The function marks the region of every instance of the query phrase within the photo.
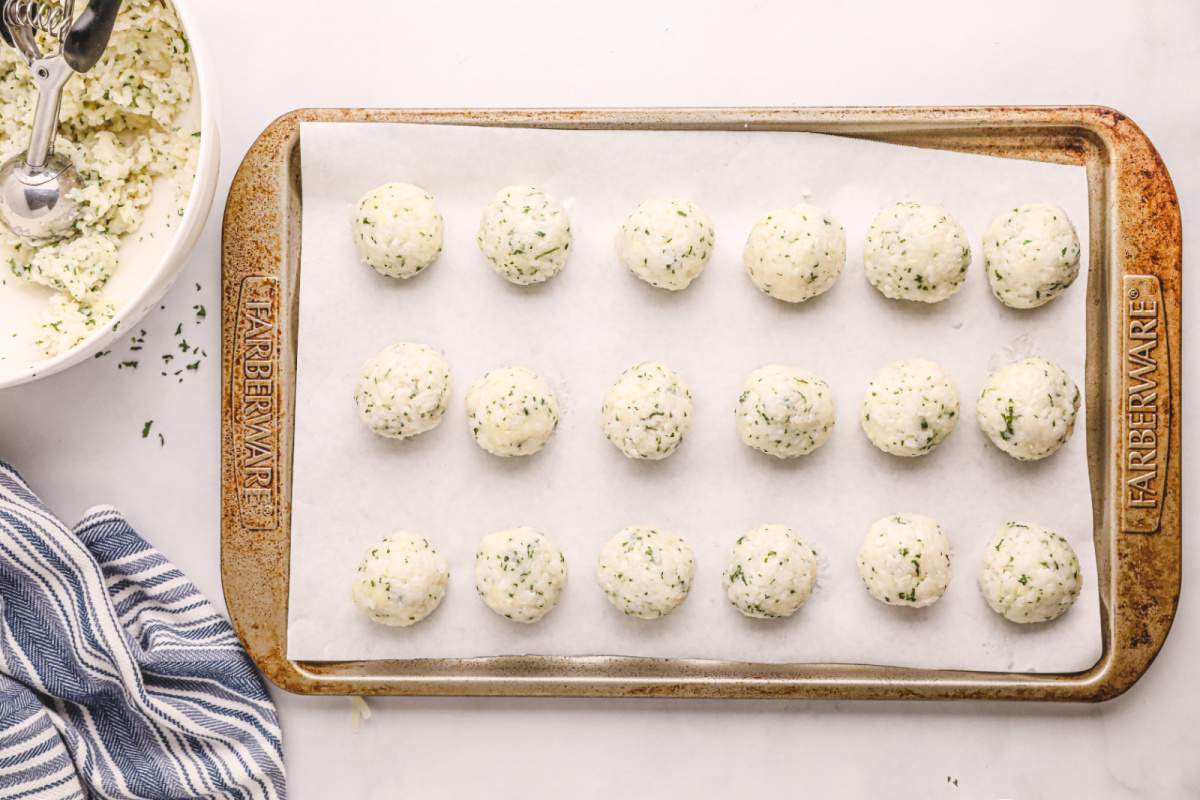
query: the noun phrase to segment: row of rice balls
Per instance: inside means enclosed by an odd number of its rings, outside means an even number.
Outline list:
[[[966,232],[943,208],[915,202],[899,202],[881,211],[869,228],[864,247],[864,266],[869,282],[888,298],[928,303],[944,301],[962,287],[972,258]],[[1078,235],[1065,212],[1050,203],[1037,203],[1008,210],[994,218],[983,237],[985,270],[994,296],[1007,306],[1025,309],[1041,306],[1063,292],[1078,277],[1080,250]],[[743,251],[744,266],[757,288],[780,301],[799,303],[821,294],[833,286],[845,263],[846,241],[843,227],[819,207],[804,204],[771,212],[755,223]],[[528,285],[549,280],[565,267],[572,239],[569,220],[562,205],[543,190],[533,186],[510,186],[501,190],[483,212],[476,243],[495,271],[513,284]],[[658,197],[642,203],[624,220],[615,240],[620,259],[639,278],[653,286],[672,291],[683,290],[701,274],[713,250],[716,235],[710,217],[692,201]],[[431,194],[410,183],[390,183],[367,192],[356,206],[352,229],[361,259],[381,274],[405,280],[433,264],[443,248],[443,222]]]
[[[1067,441],[1073,430],[1080,401],[1079,388],[1062,368],[1042,358],[1024,358],[989,375],[976,403],[978,425],[998,448],[1021,461],[1048,457]],[[892,455],[912,457],[929,453],[955,429],[959,408],[958,388],[940,366],[924,359],[897,360],[880,371],[869,385],[862,404],[861,425],[873,445]],[[821,378],[796,367],[775,364],[761,367],[750,374],[735,408],[737,431],[747,445],[779,459],[793,458],[812,452],[826,442],[836,421],[831,389]],[[438,426],[446,409],[451,386],[449,365],[441,354],[424,344],[396,343],[364,363],[354,395],[361,419],[379,436],[408,439]],[[690,390],[678,374],[661,362],[642,362],[624,371],[605,395],[601,408],[602,429],[609,440],[630,459],[665,459],[677,449],[692,425],[693,405]],[[527,368],[509,367],[489,371],[468,389],[465,403],[470,429],[479,447],[500,457],[529,456],[544,448],[560,421],[557,399],[547,382]]]
[[[987,546],[978,574],[978,586],[991,609],[1018,624],[1044,622],[1060,616],[1073,604],[1082,586],[1078,558],[1068,542],[1056,532],[1032,523],[1006,522]],[[947,591],[951,578],[951,547],[938,522],[922,514],[895,514],[872,523],[857,557],[859,573],[871,595],[884,604],[921,608],[933,604]],[[628,616],[646,619],[664,617],[684,602],[692,586],[695,563],[692,547],[673,531],[635,525],[622,530],[601,548],[596,578],[613,606]],[[817,559],[814,550],[785,525],[764,525],[736,539],[720,579],[731,606],[748,617],[788,618],[806,603],[817,582]],[[567,583],[567,561],[554,541],[536,530],[526,527],[493,532],[481,540],[475,559],[475,585],[481,599],[497,614],[518,623],[536,623],[556,606]],[[425,618],[440,605],[450,577],[446,560],[426,537],[401,530],[372,546],[359,567],[351,590],[354,603],[378,623],[407,627]]]

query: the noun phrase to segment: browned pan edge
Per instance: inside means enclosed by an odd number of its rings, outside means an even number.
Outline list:
[[[288,691],[311,694],[750,697],[885,699],[999,699],[1097,701],[1118,696],[1144,674],[1165,640],[1177,607],[1181,576],[1181,224],[1176,193],[1162,160],[1144,133],[1125,115],[1104,107],[541,109],[531,110],[301,109],[274,121],[251,146],[230,187],[223,227],[222,402],[222,580],[231,619],[252,657],[270,680]],[[318,663],[290,661],[286,655],[291,476],[300,214],[298,126],[301,121],[400,122],[573,128],[794,130],[855,136],[918,146],[1087,166],[1091,212],[1086,384],[1088,454],[1093,493],[1103,641],[1103,656],[1090,670],[1069,675],[933,670],[850,664],[769,664],[619,657],[519,657]]]

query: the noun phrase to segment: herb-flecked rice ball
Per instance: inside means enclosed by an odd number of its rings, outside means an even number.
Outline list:
[[[669,614],[685,600],[690,590],[694,573],[694,554],[689,544],[676,534],[668,530],[639,526],[624,528],[603,546],[599,559],[597,573],[598,580],[612,605],[626,615],[646,619],[655,619]]]
[[[352,601],[374,621],[385,625],[405,627],[421,621],[435,610],[443,599],[448,584],[449,572],[446,560],[426,537],[407,531],[398,531],[386,537],[369,549],[358,569],[352,587]]]
[[[653,286],[673,291],[683,290],[701,274],[712,252],[715,236],[712,221],[700,207],[686,199],[656,198],[642,203],[626,218],[616,237],[617,251],[622,261],[637,277]]]
[[[689,388],[675,372],[662,362],[643,362],[624,371],[605,396],[601,409],[602,427],[607,438],[630,459],[661,460],[674,453],[691,427],[693,404]]]
[[[567,567],[565,558],[554,541],[532,528],[523,527],[494,532],[483,538],[476,553],[475,570],[476,588],[484,603],[497,614],[516,622],[527,624],[537,622],[556,606],[567,581]]]
[[[1030,309],[1044,305],[1067,289],[1075,280],[1079,271],[1080,245],[1077,233],[1067,215],[1061,208],[1046,202],[1014,208],[996,217],[983,236],[984,264],[993,295],[1007,306],[1020,309]]]
[[[524,456],[536,453],[544,447],[557,427],[559,416],[557,401],[549,385],[540,377],[528,369],[515,367],[496,369],[488,372],[469,388],[465,403],[471,432],[477,444],[487,452],[501,457]]]
[[[930,517],[920,514],[902,513],[879,519],[870,526],[858,555],[859,573],[871,595],[884,604],[923,607],[933,604],[945,593],[951,579],[950,544],[939,524]]]
[[[427,345],[412,343],[394,343],[363,363],[354,395],[360,418],[375,434],[396,439],[408,439],[437,427],[446,409],[451,390],[450,367],[442,355]]]
[[[864,244],[864,263],[867,277],[872,285],[888,298],[928,303],[941,302],[957,292],[966,278],[971,259],[969,242],[965,231],[947,212],[939,207],[912,202],[898,202],[880,212],[870,227]]]
[[[977,419],[982,430],[997,447],[1014,458],[1025,461],[1042,459],[1056,452],[1071,437],[1080,403],[1080,390],[1067,373],[1054,363],[1042,358],[1027,358],[1004,367],[989,376],[977,400]]]
[[[759,220],[751,231],[743,252],[744,264],[753,284],[769,296],[790,303],[804,302],[832,288],[844,265],[846,245],[843,227],[820,208],[805,203],[795,207],[776,210]]]
[[[565,209],[557,200],[541,189],[530,186],[509,186],[499,191],[493,201],[484,209],[477,236],[478,246],[495,272],[516,285],[529,285],[547,281],[561,271],[566,263],[572,240],[570,225]]]
[[[442,251],[444,226],[432,196],[422,188],[408,183],[389,183],[371,190],[361,198],[356,208],[352,227],[354,238],[361,260],[382,275],[402,279],[411,278],[432,265]]]
[[[981,591],[989,606],[1008,620],[1019,623],[1034,623],[1050,621],[1065,613],[1075,602],[1082,585],[1080,566],[1076,553],[1064,537],[1052,530],[1032,523],[1008,522],[1000,528],[986,548],[978,579]]]
[[[959,407],[957,387],[941,367],[927,360],[911,359],[897,361],[882,369],[869,384],[862,406],[861,424],[870,441],[879,449],[890,454],[905,457],[922,456],[938,446],[955,429]]]
[[[738,400],[735,412],[737,431],[743,442],[756,450],[781,459],[793,458],[810,453],[826,442],[834,426],[835,414],[830,387],[816,375],[797,368],[783,365],[767,365],[751,373]]]
[[[810,598],[818,576],[816,554],[791,529],[783,525],[765,525],[752,530],[737,539],[731,551],[722,579],[730,603],[743,615],[758,618],[790,617]]]

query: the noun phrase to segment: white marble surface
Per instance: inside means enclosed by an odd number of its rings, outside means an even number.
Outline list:
[[[1001,4],[883,2],[854,11],[785,1],[717,2],[494,3],[483,9],[465,0],[409,2],[196,0],[197,17],[210,41],[222,90],[224,163],[218,210],[237,162],[254,136],[277,114],[300,105],[379,106],[1104,103],[1130,114],[1157,143],[1180,191],[1187,240],[1200,231],[1200,162],[1195,145],[1200,67],[1200,3],[1018,0]],[[1200,648],[1195,587],[1185,580],[1180,615],[1164,650],[1143,681],[1121,699],[1096,707],[966,704],[415,699],[371,701],[374,717],[354,732],[348,700],[279,697],[294,798],[500,795],[597,797],[646,792],[661,796],[750,796],[763,791],[846,797],[1194,797],[1200,795],[1200,696],[1193,679]],[[219,209],[178,285],[145,324],[146,344],[138,371],[116,369],[127,348],[32,386],[0,392],[0,456],[16,464],[52,507],[69,519],[94,502],[114,502],[216,601],[222,597],[217,569]],[[151,362],[171,347],[179,321],[210,357],[181,384],[162,376]],[[1185,474],[1200,453],[1200,434],[1187,425]],[[1200,564],[1195,547],[1187,547],[1185,573],[1192,580]],[[1197,397],[1197,371],[1186,374],[1184,397]],[[139,436],[148,418],[167,441]],[[211,310],[203,325],[191,322],[197,302]],[[1197,307],[1195,282],[1188,282],[1187,305]]]

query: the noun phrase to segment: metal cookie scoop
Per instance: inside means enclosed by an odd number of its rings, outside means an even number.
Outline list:
[[[0,221],[19,237],[35,240],[56,240],[70,232],[78,215],[78,205],[70,196],[80,181],[72,163],[54,150],[63,89],[72,75],[89,71],[101,57],[111,34],[122,0],[92,0],[76,20],[74,13],[74,1],[0,0],[0,34],[6,43],[20,51],[30,67],[38,93],[29,145],[25,155],[14,157],[0,166]],[[39,35],[58,43],[59,51],[48,55],[42,52],[38,42]]]

